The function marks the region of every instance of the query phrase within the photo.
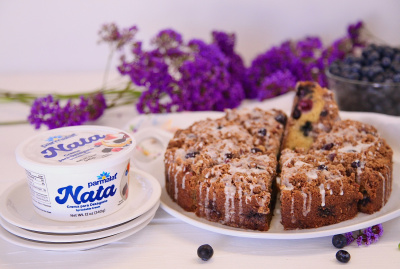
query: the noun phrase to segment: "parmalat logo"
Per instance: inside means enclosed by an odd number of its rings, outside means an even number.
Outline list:
[[[60,135],[56,136],[52,136],[46,139],[47,142],[55,142],[61,139],[63,137]]]
[[[108,172],[104,172],[104,171],[99,175],[97,177],[97,181],[89,182],[88,184],[88,188],[92,187],[93,186],[99,185],[115,180],[117,177],[117,173],[114,174],[116,175],[110,175],[110,173]]]

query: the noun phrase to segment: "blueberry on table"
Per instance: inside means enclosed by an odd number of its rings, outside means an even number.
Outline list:
[[[208,244],[204,244],[199,247],[197,251],[197,255],[204,261],[206,261],[210,259],[213,256],[214,252],[212,247]]]
[[[351,257],[349,253],[347,251],[343,250],[339,250],[336,254],[336,259],[339,261],[343,263],[345,263],[349,262],[349,261]]]
[[[347,241],[346,237],[342,234],[337,234],[332,237],[332,242],[333,246],[335,246],[337,248],[342,248],[346,246],[347,245]]]

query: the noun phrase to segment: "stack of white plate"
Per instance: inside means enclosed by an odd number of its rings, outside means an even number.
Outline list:
[[[128,237],[144,228],[153,218],[160,203],[161,188],[159,182],[151,175],[137,169],[132,169],[130,175],[129,198],[125,201],[126,205],[118,211],[108,216],[94,220],[70,222],[55,221],[42,217],[35,212],[32,204],[28,185],[24,179],[9,188],[2,196],[0,203],[0,237],[7,241],[17,245],[36,249],[60,251],[86,250],[104,245]]]

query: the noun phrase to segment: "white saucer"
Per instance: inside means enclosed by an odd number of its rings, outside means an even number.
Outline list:
[[[130,175],[129,198],[125,201],[126,205],[118,211],[108,216],[102,218],[86,221],[64,222],[47,219],[37,214],[34,210],[31,200],[28,185],[24,179],[15,184],[5,191],[0,200],[0,216],[5,220],[11,224],[27,230],[49,233],[81,233],[103,229],[112,227],[131,220],[143,214],[148,211],[159,201],[161,193],[161,188],[159,182],[151,175],[143,171],[136,169],[131,169]]]
[[[136,233],[147,226],[148,223],[153,219],[154,215],[153,215],[141,224],[135,227],[120,233],[99,239],[81,242],[62,243],[46,242],[36,241],[19,237],[12,234],[8,232],[2,227],[0,227],[0,237],[6,241],[13,244],[20,246],[29,248],[42,250],[61,251],[74,251],[85,250],[94,248],[102,246],[116,241],[121,240]]]
[[[0,217],[0,225],[6,230],[10,233],[20,237],[32,240],[44,242],[52,242],[56,243],[71,242],[79,242],[93,240],[102,238],[121,233],[128,230],[140,225],[146,221],[155,214],[159,206],[160,202],[159,202],[148,211],[142,215],[136,218],[125,223],[101,230],[97,230],[92,232],[80,233],[74,233],[70,234],[64,233],[59,234],[55,233],[49,233],[37,232],[24,229],[17,227],[6,221]]]

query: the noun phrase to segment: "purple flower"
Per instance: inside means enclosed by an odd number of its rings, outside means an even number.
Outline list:
[[[230,56],[234,54],[235,54],[234,49],[236,38],[235,34],[228,34],[223,32],[217,31],[213,31],[212,34],[213,39],[213,43],[217,45],[224,54]]]
[[[363,242],[363,235],[359,235],[356,240],[358,246],[361,246]]]
[[[282,43],[279,47],[273,47],[265,53],[258,56],[253,62],[247,72],[248,78],[250,82],[250,89],[246,96],[249,98],[255,98],[260,96],[260,92],[265,85],[265,78],[270,76],[279,71],[286,74],[291,73],[291,80],[289,84],[291,84],[301,80],[312,80],[312,70],[314,66],[308,59],[315,54],[314,50],[320,48],[320,43],[319,39],[309,37],[298,42],[287,41]],[[276,92],[282,94],[288,91],[286,88]],[[265,96],[265,98],[270,98],[277,95],[272,95],[270,96]]]
[[[303,59],[306,58],[314,58],[316,53],[316,51],[318,51],[322,48],[322,44],[321,40],[317,37],[307,37],[303,40],[300,40],[296,45],[296,49],[298,52],[298,56]]]
[[[105,42],[111,44],[115,44],[116,48],[120,49],[129,42],[133,39],[137,31],[137,28],[138,27],[134,26],[120,30],[115,23],[111,23],[109,24],[105,24],[103,25],[98,33],[100,37],[100,38],[99,42]]]
[[[217,45],[221,51],[227,58],[228,62],[227,69],[231,76],[233,80],[235,80],[242,85],[239,85],[243,88],[245,96],[247,96],[247,94],[250,90],[249,81],[246,75],[246,68],[243,61],[241,56],[234,52],[234,48],[236,41],[236,34],[228,34],[224,32],[218,31],[213,31],[212,33],[213,39],[213,43]]]
[[[47,97],[38,98],[34,101],[31,107],[31,111],[28,117],[28,121],[38,129],[43,125],[44,125],[51,129],[67,126],[71,126],[80,125],[90,120],[95,120],[101,116],[106,107],[104,96],[100,93],[89,97],[80,96],[78,104],[74,104],[72,100],[68,100],[64,106],[60,105],[60,101],[56,99],[51,95],[45,96]]]
[[[362,231],[360,230],[358,235],[356,239],[357,245],[360,246],[364,244],[368,246],[373,243],[378,241],[379,237],[383,236],[383,229],[382,224],[378,224],[367,228]],[[345,234],[348,244],[352,242],[352,237],[354,241],[354,239],[352,233],[349,233]]]
[[[106,101],[104,96],[101,92],[96,94],[90,95],[87,99],[87,103],[86,107],[81,107],[86,110],[87,110],[89,114],[88,117],[88,121],[92,121],[96,120],[102,116],[104,112],[107,107]],[[82,102],[80,105],[83,106]]]
[[[355,239],[354,240],[353,233],[351,232],[347,232],[349,233],[345,233],[346,241],[347,241],[347,245],[351,244]]]
[[[259,88],[258,93],[257,99],[261,101],[267,99],[283,94],[289,91],[294,89],[296,82],[295,78],[290,71],[286,70],[282,71],[280,70],[266,77],[265,77]]]
[[[321,86],[326,87],[327,85],[325,70],[334,60],[343,59],[346,54],[352,52],[355,47],[364,45],[361,39],[362,23],[359,22],[354,25],[350,25],[346,36],[338,39],[330,46],[324,48],[320,39],[316,37],[307,37],[298,41],[293,41],[289,40],[284,42],[279,46],[273,47],[255,58],[247,71],[248,87],[245,87],[247,98],[255,98],[259,97],[266,78],[278,71],[283,71],[288,70],[292,75],[296,82],[301,81],[310,80],[318,82]],[[274,97],[274,95],[264,97],[267,98]]]
[[[183,41],[181,34],[171,29],[166,29],[159,32],[156,37],[152,40],[152,44],[158,47],[158,49],[164,51],[164,52],[168,52],[168,50],[177,48],[182,45]]]
[[[354,46],[361,47],[365,46],[365,42],[362,40],[361,39],[361,32],[363,28],[363,23],[362,21],[358,21],[357,23],[350,25],[349,26],[347,30],[349,38],[351,39]]]
[[[187,44],[184,43],[180,34],[170,29],[166,29],[160,32],[153,40],[152,44],[155,48],[144,51],[140,42],[135,42],[132,51],[133,61],[128,61],[123,57],[119,70],[121,74],[130,76],[132,82],[139,86],[143,86],[144,90],[137,104],[137,108],[140,113],[153,113],[179,111],[191,111],[220,110],[237,107],[245,97],[242,83],[242,78],[244,71],[244,67],[240,57],[233,52],[234,36],[221,33],[214,33],[215,43],[209,44],[197,39],[190,40]]]
[[[380,224],[372,226],[372,230],[374,234],[375,234],[379,237],[381,237],[382,236],[384,231],[383,228],[382,224]]]

